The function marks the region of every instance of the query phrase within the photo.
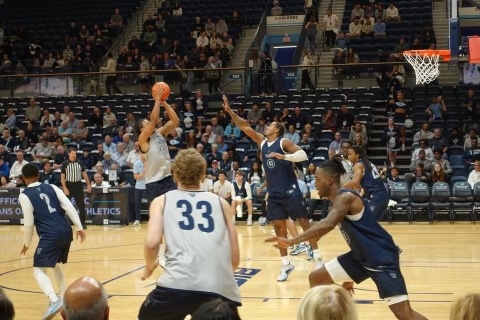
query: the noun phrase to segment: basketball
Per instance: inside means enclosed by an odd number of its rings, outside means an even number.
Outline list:
[[[163,94],[162,100],[167,100],[170,94],[170,89],[169,85],[164,82],[156,82],[152,88],[152,97],[155,98],[158,91],[162,86],[164,90],[164,96]]]

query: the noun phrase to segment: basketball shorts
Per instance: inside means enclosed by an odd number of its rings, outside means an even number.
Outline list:
[[[379,196],[373,196],[368,202],[368,204],[377,221],[381,221],[387,209],[390,199],[388,193],[385,193],[385,195]]]
[[[376,285],[379,293],[380,298],[384,299],[390,304],[394,304],[408,299],[407,291],[405,281],[400,270],[399,264],[393,264],[375,268],[368,268],[362,265],[359,261],[354,258],[352,253],[348,252],[328,262],[325,267],[333,281],[336,283],[340,283],[352,281],[358,284],[369,278],[371,278]]]
[[[301,218],[308,218],[308,213],[304,203],[302,194],[299,192],[294,192],[296,193],[286,194],[282,196],[273,195],[269,195],[267,202],[267,219],[271,221],[278,220],[285,220],[290,217],[294,220]]]
[[[155,320],[159,319],[166,320],[182,320],[188,315],[192,314],[202,305],[214,299],[220,298],[226,301],[229,301],[218,295],[204,293],[200,292],[179,290],[157,286],[146,298],[140,308],[138,320]],[[235,302],[234,303],[238,306],[242,304]]]
[[[172,176],[168,176],[158,181],[146,184],[145,196],[150,203],[156,198],[168,192],[169,191],[174,190],[176,189],[176,185],[174,181]]]
[[[405,126],[405,122],[407,118],[407,114],[405,113],[395,113],[393,119],[394,117],[394,122],[396,126],[400,126],[401,127]]]
[[[65,239],[53,240],[48,240],[40,239],[39,243],[36,249],[33,260],[33,267],[46,268],[54,268],[57,263],[67,263],[69,251],[71,243],[71,237],[66,237]]]

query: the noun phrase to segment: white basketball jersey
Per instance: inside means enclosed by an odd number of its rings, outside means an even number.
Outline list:
[[[156,284],[162,287],[182,290],[197,291],[219,295],[234,302],[241,302],[239,289],[235,280],[231,262],[231,249],[229,237],[224,215],[219,196],[209,192],[199,191],[192,191],[174,190],[165,194],[165,202],[163,214],[164,231],[166,246],[166,258],[165,271]]]
[[[149,150],[145,154],[146,165],[145,166],[145,182],[146,184],[154,182],[161,180],[166,177],[171,175],[171,159],[169,153],[168,147],[164,137],[160,133],[155,132],[150,138],[149,146]]]

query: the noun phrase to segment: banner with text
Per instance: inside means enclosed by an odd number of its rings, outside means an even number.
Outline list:
[[[129,199],[134,199],[131,195],[133,188],[129,187],[123,188],[92,188],[91,194],[85,193],[86,224],[101,225],[122,225],[127,224],[128,215],[130,203]],[[16,225],[23,224],[23,213],[18,201],[18,197],[22,189],[18,188],[8,188],[6,189],[0,189],[0,225],[5,224]],[[72,202],[78,211],[74,198]]]
[[[267,27],[275,27],[290,26],[294,26],[303,25],[304,19],[305,19],[305,15],[287,15],[283,16],[267,16]]]

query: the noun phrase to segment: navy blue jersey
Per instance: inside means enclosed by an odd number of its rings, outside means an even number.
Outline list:
[[[39,184],[38,186],[25,188],[23,192],[29,199],[32,205],[34,212],[34,223],[38,236],[43,240],[52,240],[63,239],[69,236],[73,241],[72,228],[65,218],[65,212],[60,203],[55,191],[51,185],[47,184]]]
[[[380,174],[378,170],[375,165],[371,164],[371,168],[364,162],[362,160],[358,161],[364,166],[364,174],[361,180],[361,185],[364,190],[367,197],[384,197],[389,198],[387,190],[382,180],[381,179]]]
[[[280,154],[286,154],[281,145],[283,138],[279,138],[270,143],[267,141],[263,142],[261,146],[263,165],[268,185],[267,188],[269,196],[284,196],[287,194],[300,193],[297,183],[297,179],[292,167],[292,162],[269,157],[266,156],[272,152]]]
[[[363,213],[359,219],[355,216],[347,216],[340,222],[339,227],[341,232],[350,248],[354,258],[360,262],[364,267],[374,267],[385,266],[399,263],[399,249],[395,244],[390,234],[380,226],[370,208],[360,196],[356,192],[346,189],[342,189],[339,193],[350,192],[361,198],[364,203],[364,209]]]

